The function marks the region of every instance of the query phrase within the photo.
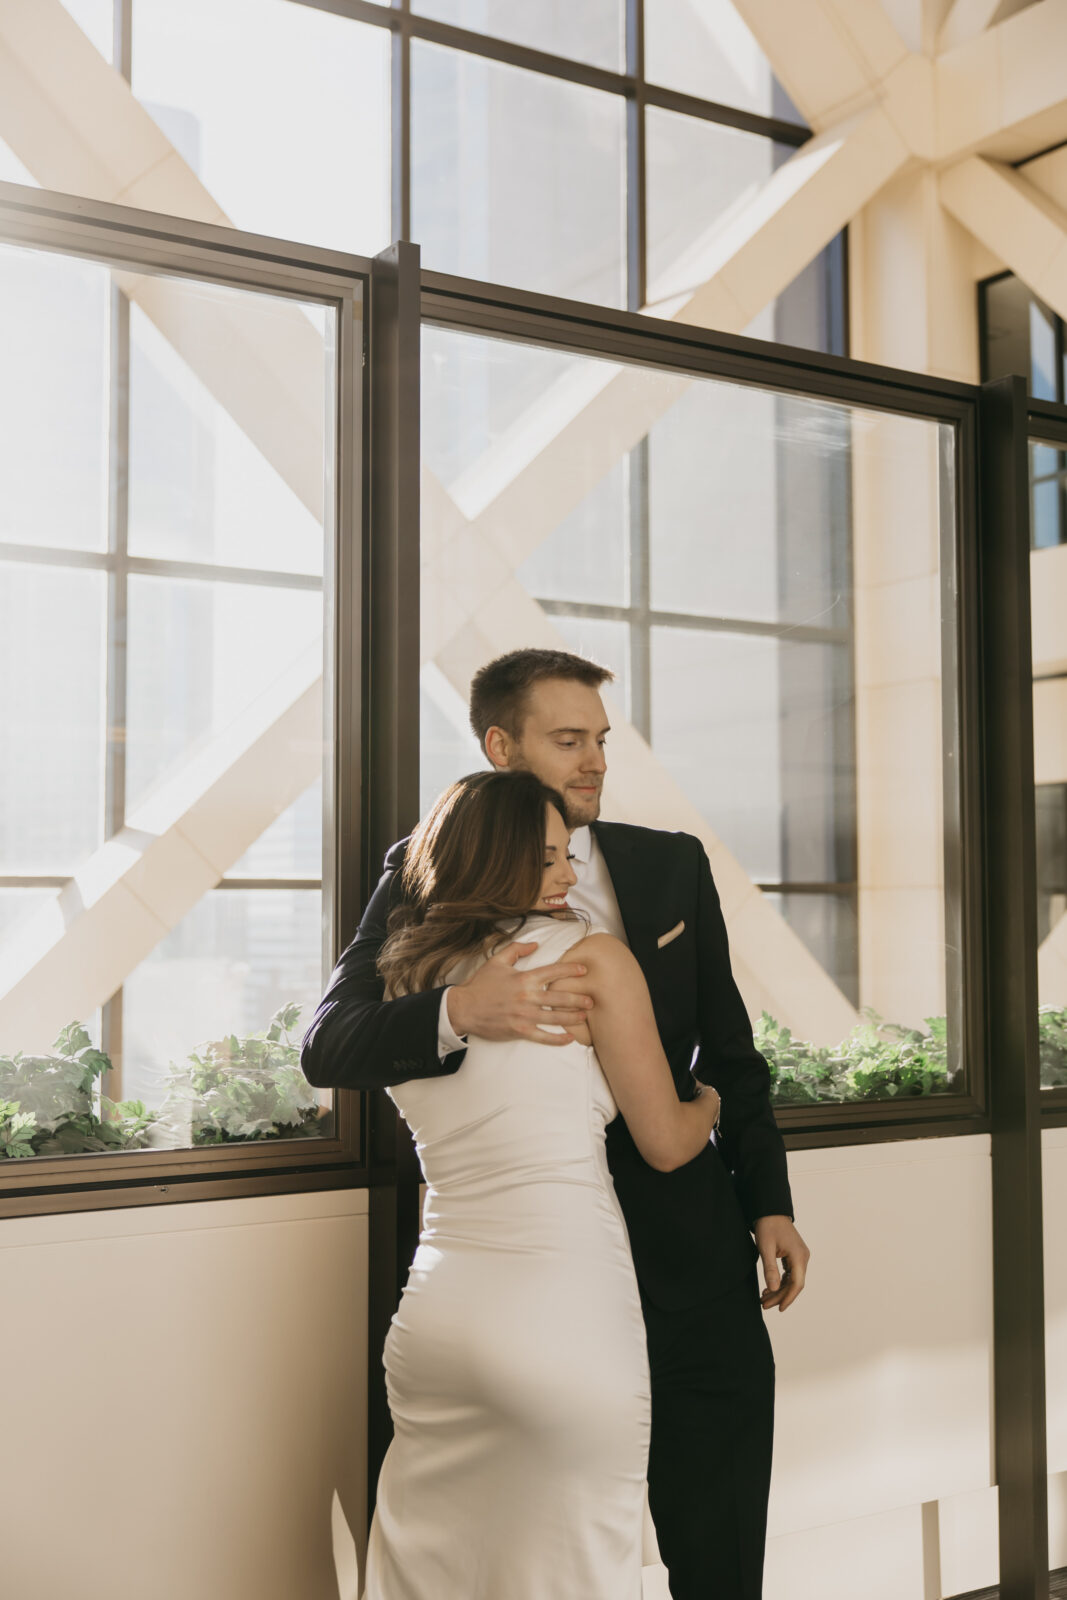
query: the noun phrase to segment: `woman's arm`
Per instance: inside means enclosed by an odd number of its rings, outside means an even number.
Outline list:
[[[718,1109],[718,1094],[709,1088],[692,1101],[680,1102],[659,1035],[647,986],[638,962],[626,946],[609,934],[593,933],[567,952],[570,959],[582,962],[588,970],[580,982],[594,1003],[587,1020],[594,1047],[618,1107],[644,1160],[659,1171],[669,1172],[695,1158],[709,1141]]]

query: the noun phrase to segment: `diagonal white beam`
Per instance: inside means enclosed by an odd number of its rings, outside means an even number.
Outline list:
[[[1026,162],[1019,170],[1019,175],[1062,209],[1067,212],[1067,146],[1062,146]]]
[[[41,1054],[72,1017],[90,1017],[265,830],[321,773],[322,729],[322,640],[309,646],[293,664],[140,806],[122,831],[96,851],[59,894],[0,947],[0,1033],[6,1048]]]
[[[1033,291],[1062,316],[1067,316],[1067,213],[1018,172],[995,161],[975,155],[942,172],[939,182],[940,200],[949,212],[992,251]]]
[[[934,157],[942,163],[977,152],[1005,162],[1023,160],[1037,149],[1046,149],[1067,137],[1067,0],[1041,0],[939,57],[933,67],[937,124]]]
[[[59,0],[4,0],[0,8],[0,134],[43,187],[224,225],[230,220],[134,96],[128,82],[104,60]],[[188,286],[149,276],[115,274],[122,288],[153,320],[200,379],[319,521],[323,513],[323,358],[321,337],[299,307],[262,295],[221,291],[191,294]]]
[[[970,41],[988,28],[1014,14],[1033,0],[955,0],[938,34],[937,47],[939,53],[946,52]]]
[[[783,5],[780,0],[733,0],[735,7],[758,42],[780,81],[813,128],[822,129],[871,101],[885,79],[908,58],[908,51],[879,0],[792,0]]]
[[[603,363],[581,363],[533,406],[449,490],[474,531],[512,567],[518,567],[689,387],[690,378]],[[671,319],[738,332],[787,285],[910,158],[907,149],[886,114],[876,107],[801,147],[721,233],[710,235],[701,258],[707,281],[670,304]]]

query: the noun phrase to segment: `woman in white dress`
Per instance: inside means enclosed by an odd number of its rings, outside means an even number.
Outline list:
[[[485,772],[451,786],[410,839],[403,870],[404,903],[394,910],[379,962],[389,997],[465,980],[514,940],[538,945],[517,963],[522,969],[578,960],[593,1008],[565,1047],[547,1049],[533,1038],[498,1042],[471,1037],[463,1064],[454,1074],[410,1080],[389,1091],[413,1132],[428,1189],[420,1242],[383,1353],[394,1436],[381,1469],[369,1542],[365,1600],[639,1600],[650,1401],[645,1331],[627,1234],[605,1158],[604,1127],[621,1111],[645,1160],[665,1171],[694,1158],[710,1137],[719,1098],[710,1089],[686,1104],[678,1101],[641,970],[625,944],[578,919],[565,902],[574,881],[561,798],[528,772]]]

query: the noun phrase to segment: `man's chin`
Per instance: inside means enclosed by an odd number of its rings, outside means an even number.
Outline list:
[[[601,796],[599,792],[593,798],[578,798],[572,791],[565,794],[566,806],[566,824],[572,831],[580,827],[586,826],[599,817],[601,801]]]

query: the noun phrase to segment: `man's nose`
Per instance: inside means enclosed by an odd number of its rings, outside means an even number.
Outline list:
[[[583,770],[603,774],[606,770],[606,751],[599,745],[587,758],[583,763]]]

